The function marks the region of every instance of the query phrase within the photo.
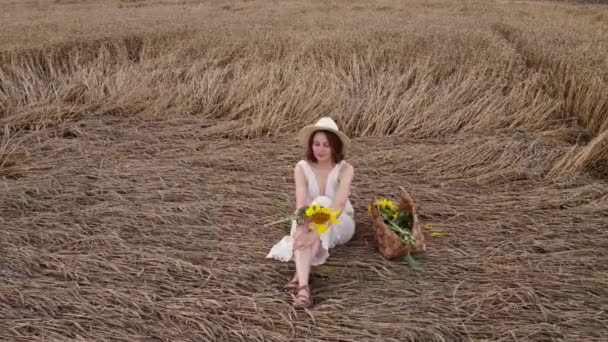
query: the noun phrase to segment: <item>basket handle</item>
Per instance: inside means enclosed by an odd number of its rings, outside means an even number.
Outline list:
[[[400,207],[403,209],[408,209],[415,217],[416,211],[414,207],[414,201],[410,195],[404,187],[400,186],[399,188],[400,192]]]
[[[409,193],[407,192],[403,186],[399,186],[399,189],[402,196],[403,197],[411,203],[413,203],[413,200]]]
[[[375,205],[374,206],[375,199],[373,196],[370,201],[370,212],[374,220],[378,218],[379,214],[377,209]]]

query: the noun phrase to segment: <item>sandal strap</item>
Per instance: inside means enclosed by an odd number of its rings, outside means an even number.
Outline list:
[[[310,306],[310,305],[312,302],[310,298],[300,297],[296,297],[296,301],[294,303],[295,306]]]
[[[312,293],[310,288],[309,285],[303,285],[297,287],[296,295],[295,296],[291,295],[294,297],[294,306],[300,308],[306,308],[311,307],[312,303]],[[299,293],[303,290],[306,290],[308,293],[308,295],[302,294]]]
[[[305,298],[306,301],[310,301],[310,298],[312,294],[310,289],[309,285],[305,285],[301,286],[298,286],[295,298]],[[308,293],[308,295],[300,294],[301,289],[302,290],[306,290]]]

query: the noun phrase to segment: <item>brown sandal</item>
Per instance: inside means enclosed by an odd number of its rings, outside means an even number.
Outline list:
[[[293,279],[287,283],[283,288],[284,291],[294,295],[298,294],[297,293],[298,286],[299,284],[297,279],[293,280]]]
[[[297,293],[294,297],[294,301],[293,306],[296,308],[310,308],[312,305],[312,294],[309,285],[302,285],[304,286],[299,286],[297,289]],[[308,294],[308,296],[303,295],[299,294],[301,290],[307,290]]]
[[[297,279],[297,273],[294,273],[294,274],[291,280],[283,287],[283,291],[294,295],[298,295],[297,294],[299,283]],[[312,284],[314,283],[314,278],[311,273],[309,277],[309,283]]]

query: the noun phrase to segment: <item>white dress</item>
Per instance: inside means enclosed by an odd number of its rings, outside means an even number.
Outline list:
[[[335,246],[344,244],[351,240],[355,232],[354,211],[351,202],[347,199],[345,206],[339,217],[339,223],[335,225],[331,225],[328,232],[320,236],[321,244],[318,253],[314,257],[312,261],[313,266],[323,264],[329,256],[329,250]],[[320,189],[315,174],[314,169],[305,159],[297,163],[301,166],[305,174],[307,182],[307,194],[306,203],[318,202],[324,206],[329,206],[335,197],[338,187],[338,178],[341,168],[344,164],[344,161],[340,162],[332,169],[328,175],[326,183],[325,196],[321,196]],[[277,243],[272,248],[266,257],[286,262],[292,260],[293,256],[293,240],[297,227],[297,223],[293,219],[290,234],[285,236]]]

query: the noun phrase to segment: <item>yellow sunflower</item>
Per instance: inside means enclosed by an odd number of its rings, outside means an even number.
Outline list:
[[[340,211],[329,208],[324,208],[317,204],[306,208],[305,215],[313,222],[313,229],[317,231],[320,235],[324,234],[328,231],[329,227],[328,222],[332,224],[338,224],[339,220],[337,218],[340,212]]]
[[[398,212],[398,210],[396,206],[392,201],[385,198],[381,198],[377,200],[376,199],[375,204],[379,210],[384,213],[391,217],[395,217],[395,216]]]

